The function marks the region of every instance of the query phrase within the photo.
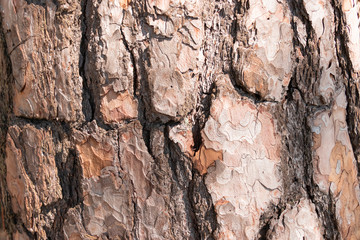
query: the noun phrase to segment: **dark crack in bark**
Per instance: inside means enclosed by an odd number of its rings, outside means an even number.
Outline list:
[[[94,120],[95,114],[95,102],[93,94],[90,87],[91,83],[91,79],[87,79],[85,72],[86,71],[85,66],[86,62],[86,58],[88,50],[88,45],[89,41],[88,36],[89,28],[88,30],[87,15],[90,14],[88,8],[89,0],[81,0],[81,7],[82,13],[80,17],[81,21],[81,28],[82,36],[80,46],[79,69],[79,75],[81,76],[83,85],[82,102],[82,111],[84,115],[86,122],[90,122]]]
[[[6,232],[11,233],[15,230],[16,226],[15,225],[21,226],[21,222],[14,214],[12,210],[10,196],[7,188],[6,179],[6,167],[5,163],[6,153],[6,138],[8,130],[9,116],[12,110],[12,85],[14,81],[12,74],[11,63],[10,58],[10,54],[8,54],[7,47],[3,30],[2,26],[3,22],[2,23],[3,19],[0,13],[0,102],[2,103],[0,107],[0,209],[1,213],[0,224],[0,232],[3,234],[6,230]]]
[[[359,73],[354,73],[352,62],[350,58],[349,50],[347,44],[349,40],[346,30],[346,24],[341,8],[340,1],[332,0],[331,3],[334,10],[335,22],[335,38],[337,59],[340,67],[343,79],[342,79],[346,88],[345,92],[347,100],[347,110],[346,118],[349,129],[348,131],[357,165],[358,178],[360,181],[360,125],[359,121],[360,115],[360,111],[359,102],[360,98],[359,85],[360,78]]]
[[[330,195],[322,193],[314,181],[314,177],[312,149],[312,135],[309,122],[314,113],[320,109],[328,109],[329,107],[319,96],[318,90],[320,76],[321,72],[319,64],[319,43],[316,39],[316,35],[304,5],[304,1],[287,1],[294,16],[291,18],[291,23],[294,33],[293,43],[294,49],[299,49],[303,57],[295,56],[297,65],[293,72],[293,74],[286,97],[285,110],[285,123],[281,122],[282,127],[286,127],[288,133],[284,136],[285,142],[283,139],[284,148],[288,150],[287,160],[283,161],[283,168],[285,193],[287,202],[294,204],[305,194],[315,205],[317,214],[320,219],[325,231],[324,236],[325,239],[339,239],[339,232],[337,222],[335,215],[335,205]],[[306,27],[306,46],[302,46],[298,38],[297,26],[293,17],[298,17]],[[298,190],[303,188],[303,192]]]

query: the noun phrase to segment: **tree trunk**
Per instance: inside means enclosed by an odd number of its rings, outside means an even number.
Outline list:
[[[1,239],[360,239],[360,195],[358,169],[360,158],[359,84],[360,76],[360,39],[359,22],[360,4],[355,0],[202,0],[0,0],[0,137]]]

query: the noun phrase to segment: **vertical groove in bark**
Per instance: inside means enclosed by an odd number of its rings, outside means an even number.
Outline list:
[[[316,110],[325,109],[329,108],[319,96],[318,89],[320,78],[319,55],[320,49],[315,38],[315,33],[304,5],[304,1],[288,1],[291,10],[293,14],[291,23],[294,33],[294,49],[299,49],[304,57],[303,61],[296,56],[297,67],[294,70],[292,78],[286,98],[285,112],[286,120],[285,126],[287,126],[288,134],[285,141],[288,151],[289,156],[285,172],[294,177],[290,183],[285,183],[285,188],[288,192],[286,197],[288,202],[293,204],[298,201],[305,195],[315,204],[318,217],[320,218],[324,228],[324,239],[337,239],[340,237],[335,214],[335,206],[331,196],[322,193],[314,181],[313,161],[313,157],[311,153],[312,146],[311,133],[309,126],[309,120],[314,114]],[[297,26],[294,20],[294,16],[299,18],[305,24],[307,33],[306,46],[302,46],[298,38]]]
[[[210,195],[204,183],[204,180],[195,169],[191,172],[193,173],[192,180],[189,185],[189,195],[193,197],[190,198],[190,202],[192,206],[194,217],[195,227],[199,237],[195,239],[206,239],[210,240],[215,239],[215,232],[217,228],[217,222],[216,215],[212,200]]]
[[[213,82],[207,92],[201,85],[200,87],[200,91],[197,98],[198,104],[196,107],[194,118],[195,118],[193,128],[192,126],[192,131],[194,144],[193,148],[195,152],[195,153],[199,150],[202,143],[201,130],[203,129],[206,122],[210,114],[210,110],[212,99],[215,98],[216,91],[216,86]]]
[[[142,130],[143,138],[147,147],[148,152],[152,155],[150,144],[150,132],[151,126],[149,127],[150,122],[147,120],[146,105],[149,104],[149,95],[148,88],[149,90],[148,81],[148,77],[146,71],[146,65],[149,64],[148,62],[147,52],[139,49],[137,53],[136,62],[134,58],[133,64],[139,66],[135,69],[137,70],[136,74],[137,78],[134,77],[134,86],[136,86],[137,92],[133,91],[138,100],[138,111],[139,115],[138,118],[142,126]],[[126,41],[125,36],[124,39]],[[136,80],[136,85],[135,83]]]
[[[286,144],[288,155],[287,165],[283,171],[285,173],[284,180],[289,179],[289,181],[285,181],[285,202],[295,205],[303,196],[308,196],[315,205],[318,216],[321,220],[325,231],[324,236],[325,239],[339,239],[338,227],[335,215],[335,206],[331,196],[322,193],[318,187],[314,182],[313,177],[314,172],[313,169],[312,155],[310,149],[312,148],[311,135],[311,131],[308,126],[308,116],[311,116],[312,111],[311,107],[307,106],[303,101],[300,93],[297,89],[290,86],[290,89],[286,105],[286,125],[288,129],[288,135],[286,138]]]
[[[7,189],[6,178],[6,167],[5,163],[6,153],[6,137],[8,129],[9,115],[12,110],[11,100],[12,92],[11,84],[13,83],[12,73],[9,54],[8,56],[6,42],[2,26],[3,20],[0,15],[0,100],[1,104],[0,111],[0,192],[0,217],[0,239],[1,237],[5,238],[6,236],[5,232],[14,232],[14,226],[16,223],[16,217],[12,211],[11,202],[10,196]]]
[[[83,85],[82,104],[82,110],[86,121],[89,122],[93,120],[95,116],[95,104],[93,94],[89,85],[91,85],[91,79],[87,79],[85,72],[86,56],[88,49],[88,42],[89,40],[87,36],[89,30],[87,24],[87,18],[88,0],[81,0],[81,10],[82,12],[80,18],[81,24],[81,28],[82,36],[80,46],[79,71],[79,75],[81,76]]]
[[[210,240],[215,239],[215,232],[217,228],[217,221],[213,201],[204,182],[204,177],[202,177],[196,169],[192,165],[192,175],[187,187],[187,193],[190,199],[190,206],[189,213],[192,217],[194,222],[194,228],[197,235],[196,239],[206,239]],[[200,84],[197,100],[198,102],[194,116],[194,123],[192,128],[193,140],[194,145],[192,147],[194,151],[194,155],[198,152],[203,143],[201,133],[210,114],[210,110],[211,104],[215,97],[217,90],[214,81],[207,90],[204,84]],[[180,150],[173,145],[173,149],[176,148],[178,152]],[[187,158],[185,155],[183,158]]]
[[[360,180],[360,135],[360,126],[358,120],[360,116],[359,99],[359,83],[360,78],[359,73],[354,73],[351,58],[350,60],[349,50],[346,44],[349,40],[346,31],[346,25],[339,1],[336,0],[332,0],[331,3],[334,9],[335,23],[335,37],[337,60],[338,60],[343,78],[344,84],[346,88],[347,108],[347,112],[346,116],[347,124],[349,128],[349,134],[354,154],[356,160],[357,166],[358,179]]]
[[[285,209],[286,200],[282,199],[278,205],[272,205],[268,208],[266,212],[263,213],[260,217],[260,225],[257,239],[259,240],[263,240],[270,239],[271,235],[273,231],[271,224],[272,221],[279,221],[280,216],[281,214]]]
[[[321,221],[323,225],[324,231],[324,239],[340,239],[339,228],[336,217],[336,212],[335,203],[331,194],[327,195],[321,192],[321,191],[314,181],[313,158],[311,151],[307,150],[312,148],[311,131],[308,121],[308,117],[304,117],[305,121],[303,131],[304,129],[304,133],[303,146],[306,146],[303,148],[305,175],[304,173],[305,184],[305,188],[308,196],[311,202],[315,204],[317,214]],[[311,109],[307,108],[307,114],[312,113]]]
[[[52,208],[55,209],[57,214],[54,221],[52,228],[46,229],[47,235],[50,239],[64,239],[64,231],[63,233],[64,222],[69,209],[77,206],[78,205],[82,206],[83,199],[83,193],[81,185],[81,181],[82,169],[78,157],[77,157],[74,149],[70,149],[67,156],[65,161],[62,159],[61,152],[57,154],[56,163],[60,180],[60,184],[62,189],[63,198],[55,204]],[[63,141],[60,136],[57,141]]]

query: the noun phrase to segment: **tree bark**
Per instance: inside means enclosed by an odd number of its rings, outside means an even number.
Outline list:
[[[124,0],[0,0],[0,178],[1,202],[0,239],[360,239],[360,192],[359,185],[360,137],[359,85],[360,75],[360,4],[355,0],[152,0],[137,1]]]

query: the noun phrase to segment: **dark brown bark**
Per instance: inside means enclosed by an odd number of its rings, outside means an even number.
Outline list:
[[[183,1],[151,0],[141,1],[119,0],[0,0],[0,191],[0,239],[341,239],[360,239],[359,138],[359,89],[360,55],[359,4],[349,0],[316,1],[212,0]]]

